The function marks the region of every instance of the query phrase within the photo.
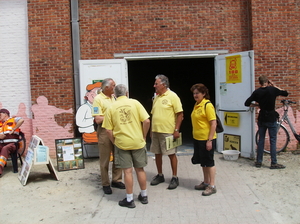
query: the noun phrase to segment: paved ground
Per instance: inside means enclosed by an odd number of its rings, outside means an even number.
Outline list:
[[[194,185],[199,184],[202,178],[199,166],[192,165],[190,161],[191,156],[188,150],[179,153],[179,175],[180,186],[174,190],[167,190],[171,175],[168,157],[163,157],[164,161],[163,166],[166,182],[156,186],[148,186],[149,204],[143,205],[137,199],[139,188],[135,178],[134,195],[136,208],[130,209],[118,206],[118,201],[125,197],[125,190],[113,189],[113,195],[104,195],[100,181],[98,159],[85,159],[85,169],[57,172],[60,181],[53,180],[45,165],[37,165],[33,167],[26,186],[22,186],[18,179],[16,174],[12,173],[9,165],[0,181],[1,193],[1,202],[0,223],[12,224],[19,223],[29,224],[43,223],[47,224],[56,223],[147,223],[226,223],[230,224],[235,223],[249,224],[256,223],[300,223],[300,188],[299,155],[288,153],[283,154],[278,157],[279,162],[285,163],[288,167],[283,170],[272,170],[268,168],[269,160],[266,155],[264,166],[260,169],[253,167],[253,161],[248,159],[240,158],[236,161],[226,161],[221,154],[216,153],[215,157],[217,170],[216,184],[218,192],[210,197],[201,196],[201,191],[194,190]],[[155,161],[150,153],[149,160],[146,168],[148,184],[156,173]],[[52,164],[57,164],[55,159]]]

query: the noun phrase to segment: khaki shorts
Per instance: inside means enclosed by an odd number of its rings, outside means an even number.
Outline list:
[[[134,150],[123,150],[115,146],[114,153],[114,161],[116,168],[130,168],[132,167],[137,168],[141,168],[146,166],[147,164],[148,157],[147,156],[147,151],[146,146],[140,149]]]
[[[152,135],[152,140],[150,148],[150,152],[154,153],[155,154],[171,155],[176,153],[177,151],[177,147],[176,147],[172,149],[166,150],[166,137],[171,136],[173,135],[171,134],[165,133],[161,133],[153,132]]]

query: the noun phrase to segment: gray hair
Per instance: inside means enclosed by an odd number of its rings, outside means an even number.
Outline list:
[[[118,97],[122,96],[126,96],[128,91],[127,87],[123,84],[117,84],[119,85],[115,86],[114,91],[115,96]]]
[[[107,87],[111,85],[111,82],[114,80],[111,78],[107,78],[102,81],[101,90],[103,90]]]
[[[168,88],[170,87],[169,82],[169,81],[168,77],[164,76],[166,75],[160,74],[156,76],[155,79],[160,79],[162,84],[164,84],[165,87]]]

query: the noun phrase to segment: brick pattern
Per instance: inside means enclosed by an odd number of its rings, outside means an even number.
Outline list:
[[[73,79],[72,56],[71,34],[70,19],[70,8],[68,0],[47,1],[43,0],[34,0],[32,1],[28,1],[28,26],[29,32],[30,76],[31,86],[32,104],[36,104],[37,97],[43,95],[49,100],[49,105],[53,105],[59,108],[67,109],[74,108],[74,90]],[[56,118],[57,123],[64,127],[68,123],[74,123],[74,115],[70,114],[59,114]]]
[[[293,107],[294,111],[300,110],[300,99],[299,95],[300,75],[299,55],[300,49],[299,39],[300,25],[299,1],[291,0],[260,0],[254,1],[248,0],[242,1],[230,0],[226,1],[216,0],[205,1],[185,0],[152,0],[148,1],[136,0],[131,1],[117,0],[106,1],[92,0],[79,0],[81,55],[81,59],[111,59],[115,53],[133,53],[156,52],[185,51],[227,49],[230,53],[255,49],[255,62],[256,76],[266,74],[279,86],[290,92],[289,99],[299,102]],[[41,0],[28,0],[30,59],[31,89],[33,102],[40,95],[45,95],[49,100],[49,104],[61,108],[67,109],[74,106],[71,36],[70,29],[70,2],[66,0],[51,1]],[[62,127],[73,119],[72,115],[57,118]]]
[[[270,77],[275,83],[278,86],[289,91],[290,93],[289,99],[299,102],[297,106],[293,106],[293,108],[299,110],[300,108],[300,99],[299,95],[300,83],[300,64],[299,60],[300,56],[300,15],[299,10],[300,2],[298,1],[286,0],[272,0],[268,1],[252,1],[252,18],[253,40],[253,44],[255,52],[255,68],[257,76],[264,74]]]

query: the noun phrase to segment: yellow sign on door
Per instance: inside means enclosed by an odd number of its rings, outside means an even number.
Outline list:
[[[224,149],[222,150],[236,150],[240,151],[241,149],[240,150],[241,141],[240,143],[241,139],[241,136],[237,135],[224,134],[224,143],[223,145]]]
[[[241,61],[241,55],[234,55],[236,56],[232,56],[226,57],[226,83],[240,83],[242,82],[242,78]]]
[[[225,125],[229,126],[233,126],[238,127],[240,123],[240,118],[239,113],[225,112],[224,111],[224,115]]]

